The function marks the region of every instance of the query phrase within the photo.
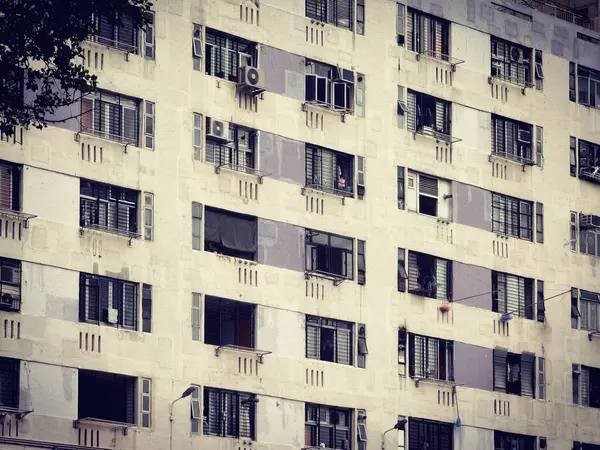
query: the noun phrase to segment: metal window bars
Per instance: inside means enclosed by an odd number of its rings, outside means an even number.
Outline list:
[[[547,0],[509,0],[513,3],[519,5],[528,7],[546,14],[591,30],[596,30],[594,19],[588,16],[579,13],[571,9]]]
[[[456,66],[464,63],[465,61],[437,51],[438,50],[425,50],[417,53],[417,62],[423,57],[429,59],[431,59],[448,63],[451,67],[451,69],[454,73],[456,70]]]

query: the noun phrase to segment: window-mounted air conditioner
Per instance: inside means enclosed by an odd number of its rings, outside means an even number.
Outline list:
[[[226,143],[230,141],[229,136],[230,136],[229,129],[229,123],[225,121],[216,120],[212,118],[208,118],[207,122],[206,137],[210,139]]]
[[[239,68],[239,81],[238,85],[247,89],[251,91],[264,91],[264,72],[257,68],[247,65],[245,65]]]
[[[585,215],[581,215],[580,224],[581,229],[585,229],[600,228],[600,216],[593,215],[587,214],[583,214]]]

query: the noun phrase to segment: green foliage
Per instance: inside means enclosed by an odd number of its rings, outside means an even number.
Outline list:
[[[43,128],[51,121],[45,119],[59,108],[77,102],[82,95],[95,89],[97,79],[80,62],[84,55],[81,43],[95,32],[94,17],[106,16],[113,25],[119,17],[128,16],[143,29],[146,22],[146,14],[152,6],[151,0],[0,0],[0,132],[11,135],[17,125]]]

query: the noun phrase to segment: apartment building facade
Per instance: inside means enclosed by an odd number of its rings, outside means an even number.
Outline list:
[[[353,450],[600,449],[600,334],[600,36],[596,20],[559,4],[497,0],[214,0],[157,0],[147,30],[99,19],[98,33],[85,43],[85,65],[100,78],[99,90],[53,115],[59,122],[43,130],[21,129],[0,141],[0,448],[276,450],[322,448]]]

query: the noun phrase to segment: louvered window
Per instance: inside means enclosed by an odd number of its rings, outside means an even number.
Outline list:
[[[256,168],[256,163],[255,150],[257,146],[258,134],[256,130],[229,123],[229,142],[224,143],[223,141],[216,140],[207,135],[206,140],[206,162],[219,166],[229,166],[240,170]],[[206,130],[210,130],[211,118],[207,116],[206,121]]]
[[[496,115],[492,115],[492,151],[495,155],[522,163],[531,165],[534,163],[532,155],[532,137],[533,129],[532,125],[514,120],[509,119]]]
[[[353,446],[352,443],[352,419],[353,411],[350,409],[306,403],[305,408],[305,446],[316,447],[322,447],[330,449],[351,450]]]
[[[515,237],[526,240],[532,241],[533,237],[533,204],[532,202],[510,197],[502,194],[492,193],[492,232]]]
[[[309,358],[349,365],[353,365],[353,334],[354,324],[352,323],[327,318],[312,316],[307,316],[306,321],[306,357]]]
[[[579,292],[579,300],[580,326],[581,329],[593,332],[600,331],[600,294],[582,289]]]
[[[21,261],[0,257],[0,310],[19,311],[21,304]]]
[[[597,108],[600,108],[600,71],[588,68],[578,65],[577,68],[577,79],[578,101],[581,104]]]
[[[82,273],[80,273],[80,321],[98,324],[102,323],[129,329],[137,330],[138,324],[138,284],[106,277]]]
[[[590,226],[585,224],[587,215],[580,213],[579,216],[579,234],[572,242],[576,244],[578,236],[579,240],[579,248],[581,253],[596,256],[600,256],[600,228]],[[576,212],[575,215],[575,219],[571,218],[571,227],[577,229],[577,225]]]
[[[103,14],[94,17],[95,31],[94,35],[90,37],[90,39],[101,44],[121,50],[125,52],[138,54],[138,45],[139,25],[134,22],[131,17],[124,14],[120,15],[116,14],[113,17]]]
[[[600,369],[592,367],[574,364],[573,367],[573,374],[572,378],[573,382],[573,399],[574,403],[595,408],[600,408]]]
[[[347,29],[351,31],[353,30],[354,22],[354,0],[306,0],[306,16],[317,21],[332,24],[338,27]],[[363,12],[363,23],[364,21],[364,10]]]
[[[535,356],[529,353],[517,354],[509,353],[503,349],[495,349],[493,359],[494,385],[494,390],[505,393],[531,397],[535,397]]]
[[[533,319],[534,315],[533,290],[533,280],[531,279],[494,271],[492,273],[492,310],[495,312],[512,314],[529,319]]]
[[[534,436],[521,435],[517,434],[499,431],[494,431],[494,450],[536,450],[536,437]]]
[[[454,381],[453,366],[453,342],[441,339],[413,334],[409,334],[409,373],[411,377],[450,381]]]
[[[451,267],[451,261],[439,258],[429,255],[412,251],[408,251],[408,291],[413,294],[420,295],[430,298],[435,298],[444,300],[451,299],[451,288],[452,284]]]
[[[12,358],[0,358],[0,407],[17,408],[19,407],[19,401],[20,381],[19,377],[20,369],[20,361]]]
[[[306,149],[305,166],[305,186],[341,195],[352,195],[354,183],[354,157],[343,153],[307,145]]]
[[[579,139],[579,177],[583,179],[597,183],[600,183],[600,145]],[[577,162],[572,162],[571,166],[577,168]]]
[[[408,112],[407,129],[410,131],[442,137],[441,135],[447,136],[451,135],[451,103],[447,101],[425,94],[410,90],[407,91],[407,104]]]
[[[408,450],[453,450],[453,424],[423,419],[415,418],[410,417],[408,421]]]
[[[215,30],[207,28],[205,38],[205,70],[207,74],[226,79],[230,81],[238,82],[239,73],[239,68],[246,66],[257,67],[258,53],[256,44],[241,38]]]
[[[523,86],[532,86],[532,75],[531,71],[532,53],[531,49],[514,43],[491,36],[491,76]]]
[[[2,161],[0,164],[0,210],[5,210],[20,211],[20,189],[21,167],[17,165]]]
[[[256,305],[242,302],[224,299],[210,296],[206,296],[205,301],[204,328],[205,337],[204,343],[219,346],[232,345],[248,348],[254,348],[255,340],[255,315]]]
[[[414,9],[408,8],[407,14],[408,32],[407,41],[409,50],[415,52],[444,60],[448,60],[449,52],[449,22]]]
[[[104,91],[99,90],[84,96],[81,101],[81,132],[94,135],[102,138],[139,146],[140,122],[140,100]]]
[[[79,369],[78,374],[78,419],[88,418],[131,424],[136,424],[136,387],[138,380],[134,377],[119,374]]]
[[[237,438],[248,438],[255,441],[256,431],[256,406],[257,400],[254,394],[204,387],[203,429],[205,435],[210,435]]]
[[[348,279],[353,279],[354,269],[354,239],[340,236],[314,230],[307,230],[306,235],[306,270],[310,272],[315,272],[327,275],[339,276]]]

